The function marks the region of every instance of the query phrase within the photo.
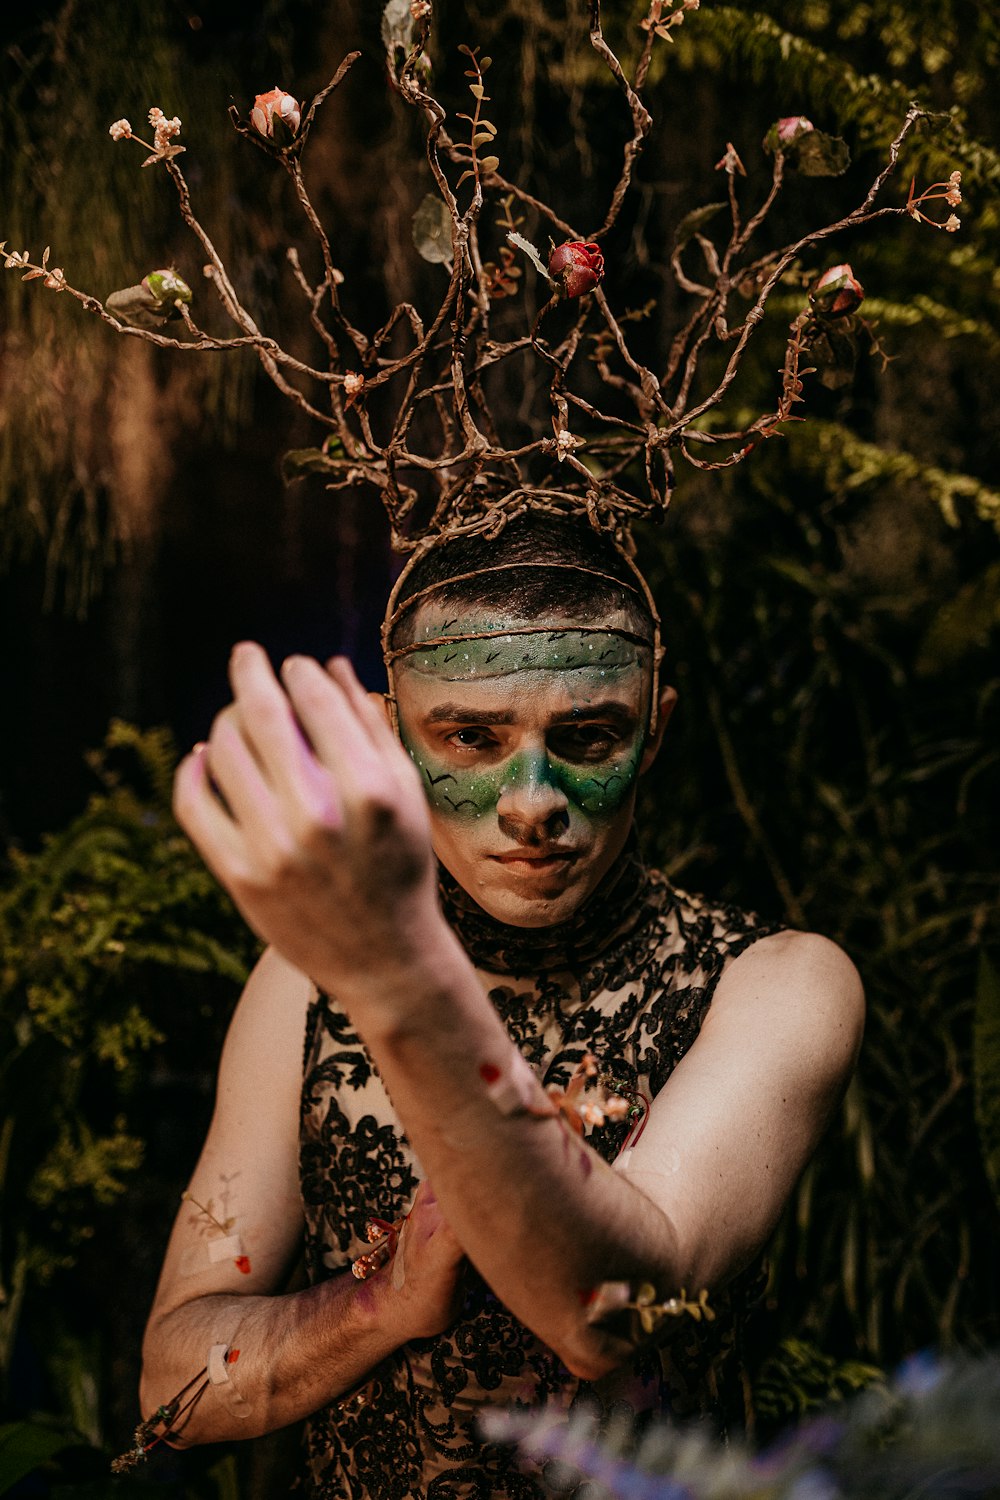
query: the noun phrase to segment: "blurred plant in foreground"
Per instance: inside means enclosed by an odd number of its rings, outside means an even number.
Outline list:
[[[907,1363],[890,1384],[876,1386],[794,1428],[760,1454],[738,1443],[722,1444],[702,1428],[679,1428],[657,1419],[638,1437],[629,1419],[600,1429],[592,1413],[584,1411],[567,1420],[544,1411],[492,1413],[482,1419],[489,1440],[515,1442],[525,1458],[540,1466],[549,1493],[598,1500],[837,1500],[902,1500],[919,1495],[924,1500],[997,1494],[1000,1487],[1000,1358],[937,1360],[920,1355]]]

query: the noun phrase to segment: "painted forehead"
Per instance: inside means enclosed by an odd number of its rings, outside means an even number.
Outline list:
[[[445,611],[423,608],[417,616],[414,646],[396,661],[396,669],[444,680],[498,677],[513,673],[582,671],[616,675],[630,668],[647,666],[651,659],[651,649],[631,637],[634,633],[622,613],[612,612],[590,625],[556,621],[546,624],[489,611]]]

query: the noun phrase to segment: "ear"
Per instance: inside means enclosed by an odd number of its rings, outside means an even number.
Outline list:
[[[678,699],[678,694],[674,687],[667,685],[661,688],[658,701],[656,728],[645,746],[640,766],[640,774],[644,773],[652,764],[658,754],[668,723]]]
[[[389,700],[387,695],[379,692],[371,691],[368,694],[370,701],[383,713],[390,728],[394,728]]]

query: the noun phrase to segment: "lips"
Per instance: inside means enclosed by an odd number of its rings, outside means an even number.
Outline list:
[[[520,848],[489,856],[491,860],[512,873],[525,874],[541,874],[567,869],[579,856],[579,850],[556,847],[546,848]]]

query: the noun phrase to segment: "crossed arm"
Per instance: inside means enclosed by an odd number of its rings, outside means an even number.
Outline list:
[[[736,1272],[764,1242],[842,1089],[858,1048],[862,1002],[856,972],[835,946],[810,935],[780,934],[759,941],[726,970],[698,1040],[658,1097],[626,1173],[611,1169],[557,1120],[499,1112],[480,1073],[482,1063],[509,1070],[513,1046],[436,903],[433,860],[423,798],[414,767],[345,665],[286,664],[283,690],[256,648],[242,648],[232,663],[235,704],[214,726],[207,755],[224,807],[211,788],[205,756],[189,757],[178,776],[177,814],[252,926],[278,950],[255,976],[227,1046],[215,1123],[192,1187],[232,1170],[234,1157],[257,1163],[245,1179],[252,1272],[241,1287],[239,1272],[179,1274],[185,1230],[179,1220],[147,1338],[147,1401],[160,1402],[182,1383],[207,1344],[241,1342],[233,1383],[252,1412],[240,1411],[224,1389],[189,1430],[195,1440],[266,1430],[293,1420],[347,1389],[392,1348],[445,1324],[463,1251],[503,1301],[580,1376],[594,1379],[618,1362],[624,1349],[586,1321],[582,1295],[604,1280],[650,1278],[667,1287],[714,1288]],[[338,996],[370,1051],[435,1193],[412,1220],[415,1256],[407,1252],[407,1300],[401,1300],[383,1273],[364,1285],[337,1279],[305,1292],[273,1297],[300,1226],[294,1144],[237,1148],[248,1104],[247,1075],[270,1090],[274,1059],[284,1057],[272,1104],[293,1127],[297,1117],[301,1027],[309,990],[304,973]],[[414,1261],[427,1275],[410,1281]]]

